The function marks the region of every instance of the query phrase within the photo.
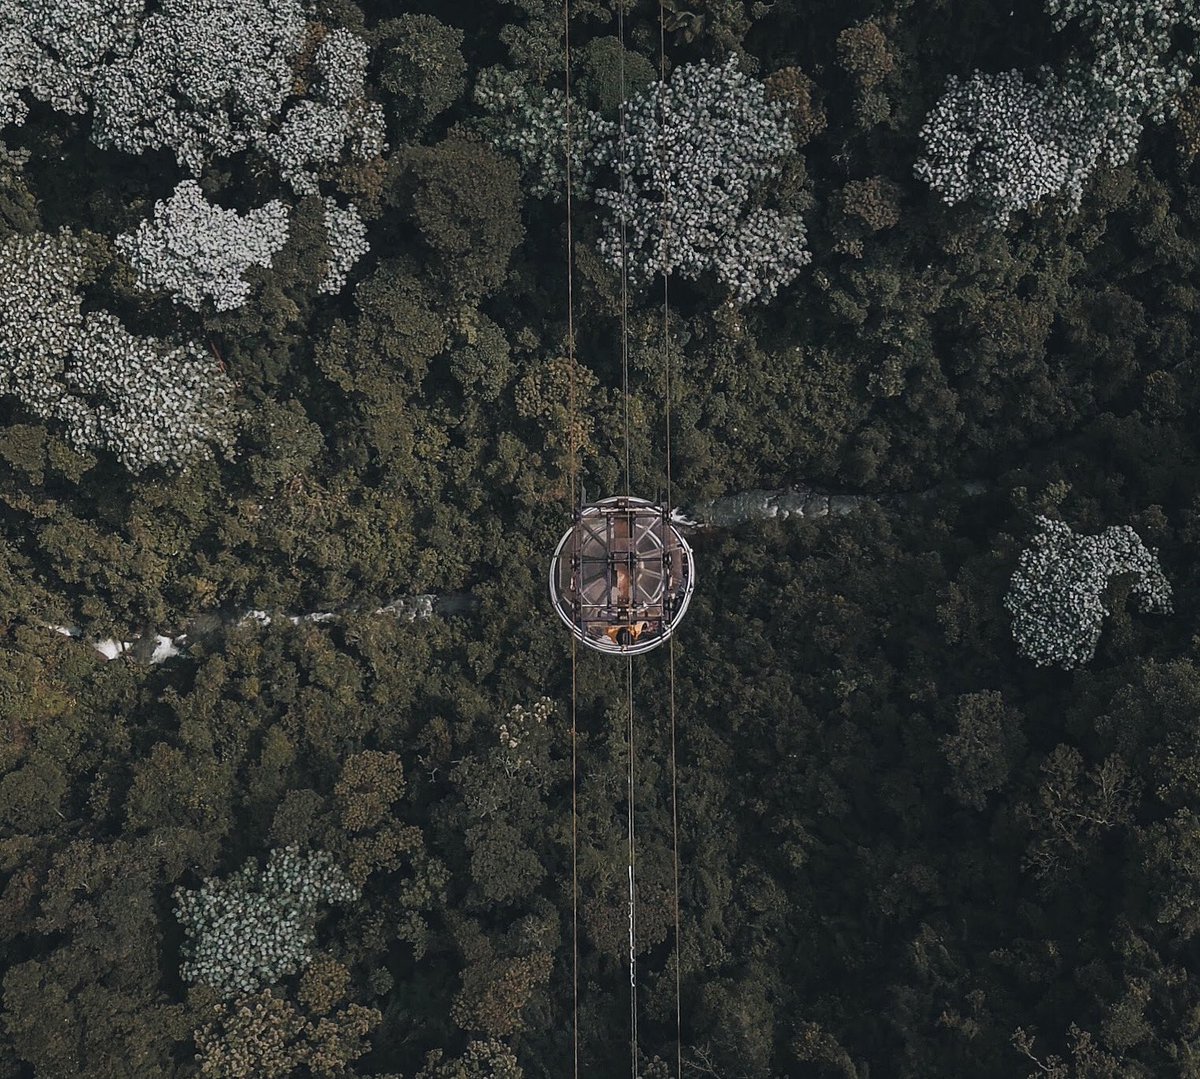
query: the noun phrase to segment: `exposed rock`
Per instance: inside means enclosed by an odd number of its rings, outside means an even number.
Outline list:
[[[923,491],[881,495],[841,494],[825,494],[803,485],[797,485],[777,491],[753,489],[728,495],[696,506],[672,510],[672,521],[684,529],[729,528],[750,520],[793,517],[806,518],[845,515],[868,503],[879,505],[890,510],[902,511],[908,502],[952,495],[975,496],[984,492],[988,486],[981,481],[969,480],[940,485]]]

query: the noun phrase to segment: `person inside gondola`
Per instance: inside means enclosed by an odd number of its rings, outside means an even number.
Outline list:
[[[631,603],[631,579],[629,567],[618,562],[615,566],[615,583],[612,595],[612,602],[622,606]]]
[[[649,630],[650,623],[644,620],[630,621],[626,612],[621,612],[621,623],[608,627],[604,633],[615,643],[623,647],[627,647],[635,643],[645,633]]]

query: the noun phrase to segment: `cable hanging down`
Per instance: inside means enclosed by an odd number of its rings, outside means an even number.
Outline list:
[[[678,818],[677,747],[674,637],[668,641],[670,757],[672,837],[675,992],[676,1002],[676,1077],[682,1079],[681,935]],[[671,425],[672,399],[671,363],[669,343],[669,307],[667,245],[669,226],[664,198],[662,223],[663,237],[663,299],[662,344],[664,391],[666,488],[665,512],[670,515],[673,505]],[[660,60],[660,86],[666,85],[665,8],[664,0],[659,0]],[[665,175],[661,151],[666,117],[659,115],[660,175]]]
[[[629,925],[630,1008],[631,1048],[631,1074],[634,1079],[638,1079],[637,1045],[638,1037],[636,947],[636,851],[634,786],[635,770],[633,687],[633,659],[629,656],[627,663],[628,744],[629,748],[628,793],[628,843]]]
[[[659,507],[631,496],[627,200],[621,199],[619,215],[621,258],[620,269],[621,373],[624,498],[610,498],[585,506],[579,502],[580,432],[574,329],[572,135],[570,0],[563,0],[564,46],[564,130],[567,272],[567,358],[569,370],[569,500],[574,526],[560,542],[551,567],[551,597],[560,615],[572,631],[571,669],[572,909],[573,1075],[580,1075],[578,877],[578,765],[577,752],[578,640],[599,651],[625,653],[628,757],[627,800],[630,1057],[632,1078],[638,1077],[637,876],[636,813],[636,731],[632,655],[669,640],[671,814],[675,937],[676,1075],[682,1079],[682,1029],[676,719],[673,627],[687,607],[695,580],[690,548],[669,522],[673,504],[671,447],[672,381],[670,366],[668,269],[663,265],[662,363],[665,430],[666,503]],[[619,107],[618,146],[620,183],[628,184],[625,48],[625,0],[616,0],[619,43]],[[638,622],[636,633],[652,628],[640,644],[633,625],[608,627],[604,604],[629,605],[637,603],[658,623]],[[665,7],[659,0],[661,83],[666,81]],[[660,111],[658,126],[660,187],[666,174],[662,154],[665,120]],[[663,250],[667,239],[669,210],[665,197],[662,208]],[[603,597],[584,608],[584,595]],[[655,576],[652,559],[661,564]]]
[[[631,1072],[633,1079],[638,1077],[637,1038],[636,898],[635,757],[633,687],[633,657],[628,656],[626,676],[628,723],[628,855]],[[627,217],[623,201],[620,215],[621,281],[621,352],[625,494],[631,494],[630,461],[629,394],[628,265]],[[626,110],[624,1],[617,0],[617,11],[619,50],[619,107],[618,150],[622,183],[626,174]]]
[[[573,249],[571,171],[570,64],[570,0],[563,0],[564,53],[566,220],[567,300],[567,347],[569,374],[569,424],[567,441],[569,461],[569,512],[575,514],[577,501],[578,448],[575,444],[578,428],[575,359],[573,284]],[[571,638],[571,703],[570,726],[571,750],[571,836],[572,974],[573,1011],[572,1016],[573,1079],[580,1077],[579,1042],[579,946],[578,923],[578,855],[577,710],[577,639]]]

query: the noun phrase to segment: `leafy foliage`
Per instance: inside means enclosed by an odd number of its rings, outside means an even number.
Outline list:
[[[1063,196],[1067,210],[1078,211],[1086,183],[1103,159],[1116,166],[1129,158],[1136,143],[1137,125],[1121,124],[1123,138],[1109,131],[1113,119],[1073,83],[1061,83],[1049,74],[1039,83],[1029,83],[1016,70],[989,76],[978,71],[965,83],[950,76],[946,91],[921,130],[927,155],[918,161],[914,172],[942,194],[943,201],[952,205],[972,197],[989,210],[988,223],[1005,226],[1014,212],[1027,210],[1049,196]]]
[[[306,965],[315,935],[316,910],[321,903],[351,903],[359,893],[325,851],[302,854],[296,846],[271,851],[264,869],[250,863],[224,880],[207,879],[196,892],[176,890],[176,914],[187,935],[186,958],[180,970],[183,978],[213,987],[224,997],[251,994]]]
[[[598,249],[615,268],[628,258],[630,282],[643,285],[660,272],[693,279],[711,270],[739,304],[769,300],[810,261],[802,218],[751,203],[754,186],[778,173],[794,145],[782,103],[768,101],[762,84],[742,73],[733,56],[723,65],[695,64],[678,67],[667,83],[656,83],[633,100],[625,111],[623,131],[586,109],[576,116],[572,134],[572,184],[610,213]],[[498,145],[517,150],[526,169],[534,173],[531,192],[544,198],[565,188],[565,155],[559,152],[567,116],[565,95],[551,89],[538,102],[498,74],[476,89],[476,100],[487,109],[517,108],[511,127],[498,136]],[[601,168],[616,173],[615,188],[597,177]]]
[[[143,0],[87,0],[67,5],[48,0],[22,4],[21,0],[7,0],[0,8],[0,55],[4,55],[0,78],[1,118],[5,124],[22,124],[28,116],[28,105],[21,95],[24,90],[55,108],[68,113],[86,112],[106,71],[108,56],[127,57],[133,48],[138,20],[144,9]]]
[[[249,285],[243,274],[252,265],[269,267],[273,256],[287,241],[287,209],[277,199],[244,215],[209,204],[196,182],[184,180],[176,188],[170,200],[156,203],[153,221],[145,221],[134,232],[117,237],[115,248],[129,257],[142,289],[163,288],[173,293],[176,302],[182,301],[198,311],[207,297],[218,311],[239,307],[248,297]]]
[[[166,147],[195,175],[212,154],[229,155],[244,149],[264,126],[280,112],[293,84],[290,60],[300,47],[305,24],[299,0],[167,0],[139,23],[135,42],[129,53],[106,67],[96,80],[94,137],[98,145],[136,153]]]
[[[464,39],[463,31],[445,24],[429,14],[406,14],[396,18],[383,21],[376,27],[376,41],[384,56],[379,86],[387,93],[390,107],[403,131],[422,132],[464,94],[467,85],[465,76],[467,67],[461,51]]]
[[[316,1075],[337,1075],[368,1050],[363,1038],[380,1022],[380,1012],[353,1003],[336,1013],[316,1019],[308,1018],[288,1001],[275,998],[269,988],[255,995],[224,1006],[220,1019],[196,1033],[197,1059],[203,1075],[222,1079],[285,1079],[301,1067]]]
[[[1104,599],[1110,579],[1121,574],[1134,576],[1133,590],[1143,610],[1170,613],[1172,589],[1159,567],[1155,551],[1145,549],[1136,533],[1127,526],[1110,527],[1098,536],[1076,536],[1065,523],[1038,516],[1038,530],[1015,571],[1004,605],[1013,613],[1013,634],[1021,650],[1039,665],[1058,664],[1066,670],[1092,659],[1105,613]]]
[[[330,196],[324,200],[324,218],[330,255],[326,269],[317,290],[324,293],[337,293],[344,287],[350,271],[357,260],[370,249],[366,239],[367,229],[353,203],[343,208]]]
[[[76,449],[108,449],[134,473],[154,464],[181,466],[216,446],[229,448],[238,417],[231,407],[231,387],[196,344],[170,347],[155,338],[136,338],[113,314],[103,311],[82,312],[79,286],[94,273],[96,256],[85,240],[64,232],[55,236],[36,234],[11,238],[0,251],[0,262],[13,285],[0,298],[0,393],[16,396],[33,415],[64,424]]]
[[[413,182],[411,202],[413,220],[431,253],[430,265],[441,286],[452,296],[474,302],[495,292],[503,282],[511,255],[524,233],[519,218],[520,195],[516,168],[481,143],[473,140],[449,138],[434,147],[413,147],[403,157]],[[473,178],[470,186],[461,183],[463,175]]]
[[[1195,57],[1175,47],[1184,33],[1200,31],[1200,13],[1187,0],[1124,0],[1102,5],[1090,0],[1045,0],[1045,7],[1057,30],[1074,29],[1085,46],[1077,62],[1081,76],[1098,92],[1112,100],[1116,107],[1149,114],[1154,121],[1161,124],[1169,111],[1174,111],[1173,99],[1190,84]]]
[[[1200,531],[1195,263],[1200,204],[1189,169],[1197,128],[1190,7],[1171,4],[871,4],[668,0],[663,51],[655,5],[626,5],[622,41],[611,3],[571,0],[572,318],[567,318],[563,8],[556,0],[516,0],[403,13],[381,4],[0,4],[0,269],[0,403],[0,1077],[195,1079],[196,1075],[464,1079],[571,1074],[576,941],[581,1074],[626,1075],[629,1010],[628,703],[625,667],[570,649],[545,600],[544,566],[576,498],[623,490],[627,408],[631,490],[663,495],[668,415],[674,504],[764,505],[777,516],[691,530],[700,583],[674,646],[634,665],[635,925],[641,1074],[674,1073],[678,970],[684,1075],[974,1077],[1190,1074],[1196,1070],[1200,713],[1195,550]],[[145,289],[114,247],[192,181],[210,208],[285,207],[287,239],[264,263],[236,271],[249,296],[227,310]],[[635,195],[649,231],[638,258],[672,257],[654,212],[657,97],[675,111],[676,171],[712,197],[674,228],[694,241],[669,290],[624,290],[611,246],[620,218],[594,192]],[[930,111],[945,111],[946,149],[924,146],[930,169],[971,190],[950,209],[912,174]],[[313,893],[358,896],[334,909],[256,887],[289,847]],[[1017,580],[1031,635],[1057,633],[1048,665],[1022,655],[1005,602]],[[790,278],[754,259],[803,225],[807,268]],[[648,165],[621,188],[621,106],[630,151],[637,109]],[[1042,566],[1028,536],[1036,518],[1072,522]],[[101,101],[119,71],[147,80],[125,104]],[[755,277],[780,285],[774,303],[730,303]],[[203,893],[223,928],[171,916]],[[147,664],[156,635],[185,638],[180,656]],[[95,142],[116,121],[143,153]],[[109,662],[82,641],[138,641]],[[217,987],[179,974],[230,953],[213,967]],[[936,104],[950,74],[960,78],[952,108]],[[1165,130],[1141,129],[1162,94]]]

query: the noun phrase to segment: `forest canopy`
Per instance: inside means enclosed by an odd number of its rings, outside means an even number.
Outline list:
[[[1200,635],[1200,451],[1197,11],[1183,0],[856,0],[570,0],[495,0],[448,5],[367,0],[0,0],[0,1079],[551,1079],[570,1074],[748,1078],[1200,1076]],[[547,563],[578,502],[625,489],[673,509],[695,554],[696,592],[670,644],[626,663],[573,647],[546,594]]]

